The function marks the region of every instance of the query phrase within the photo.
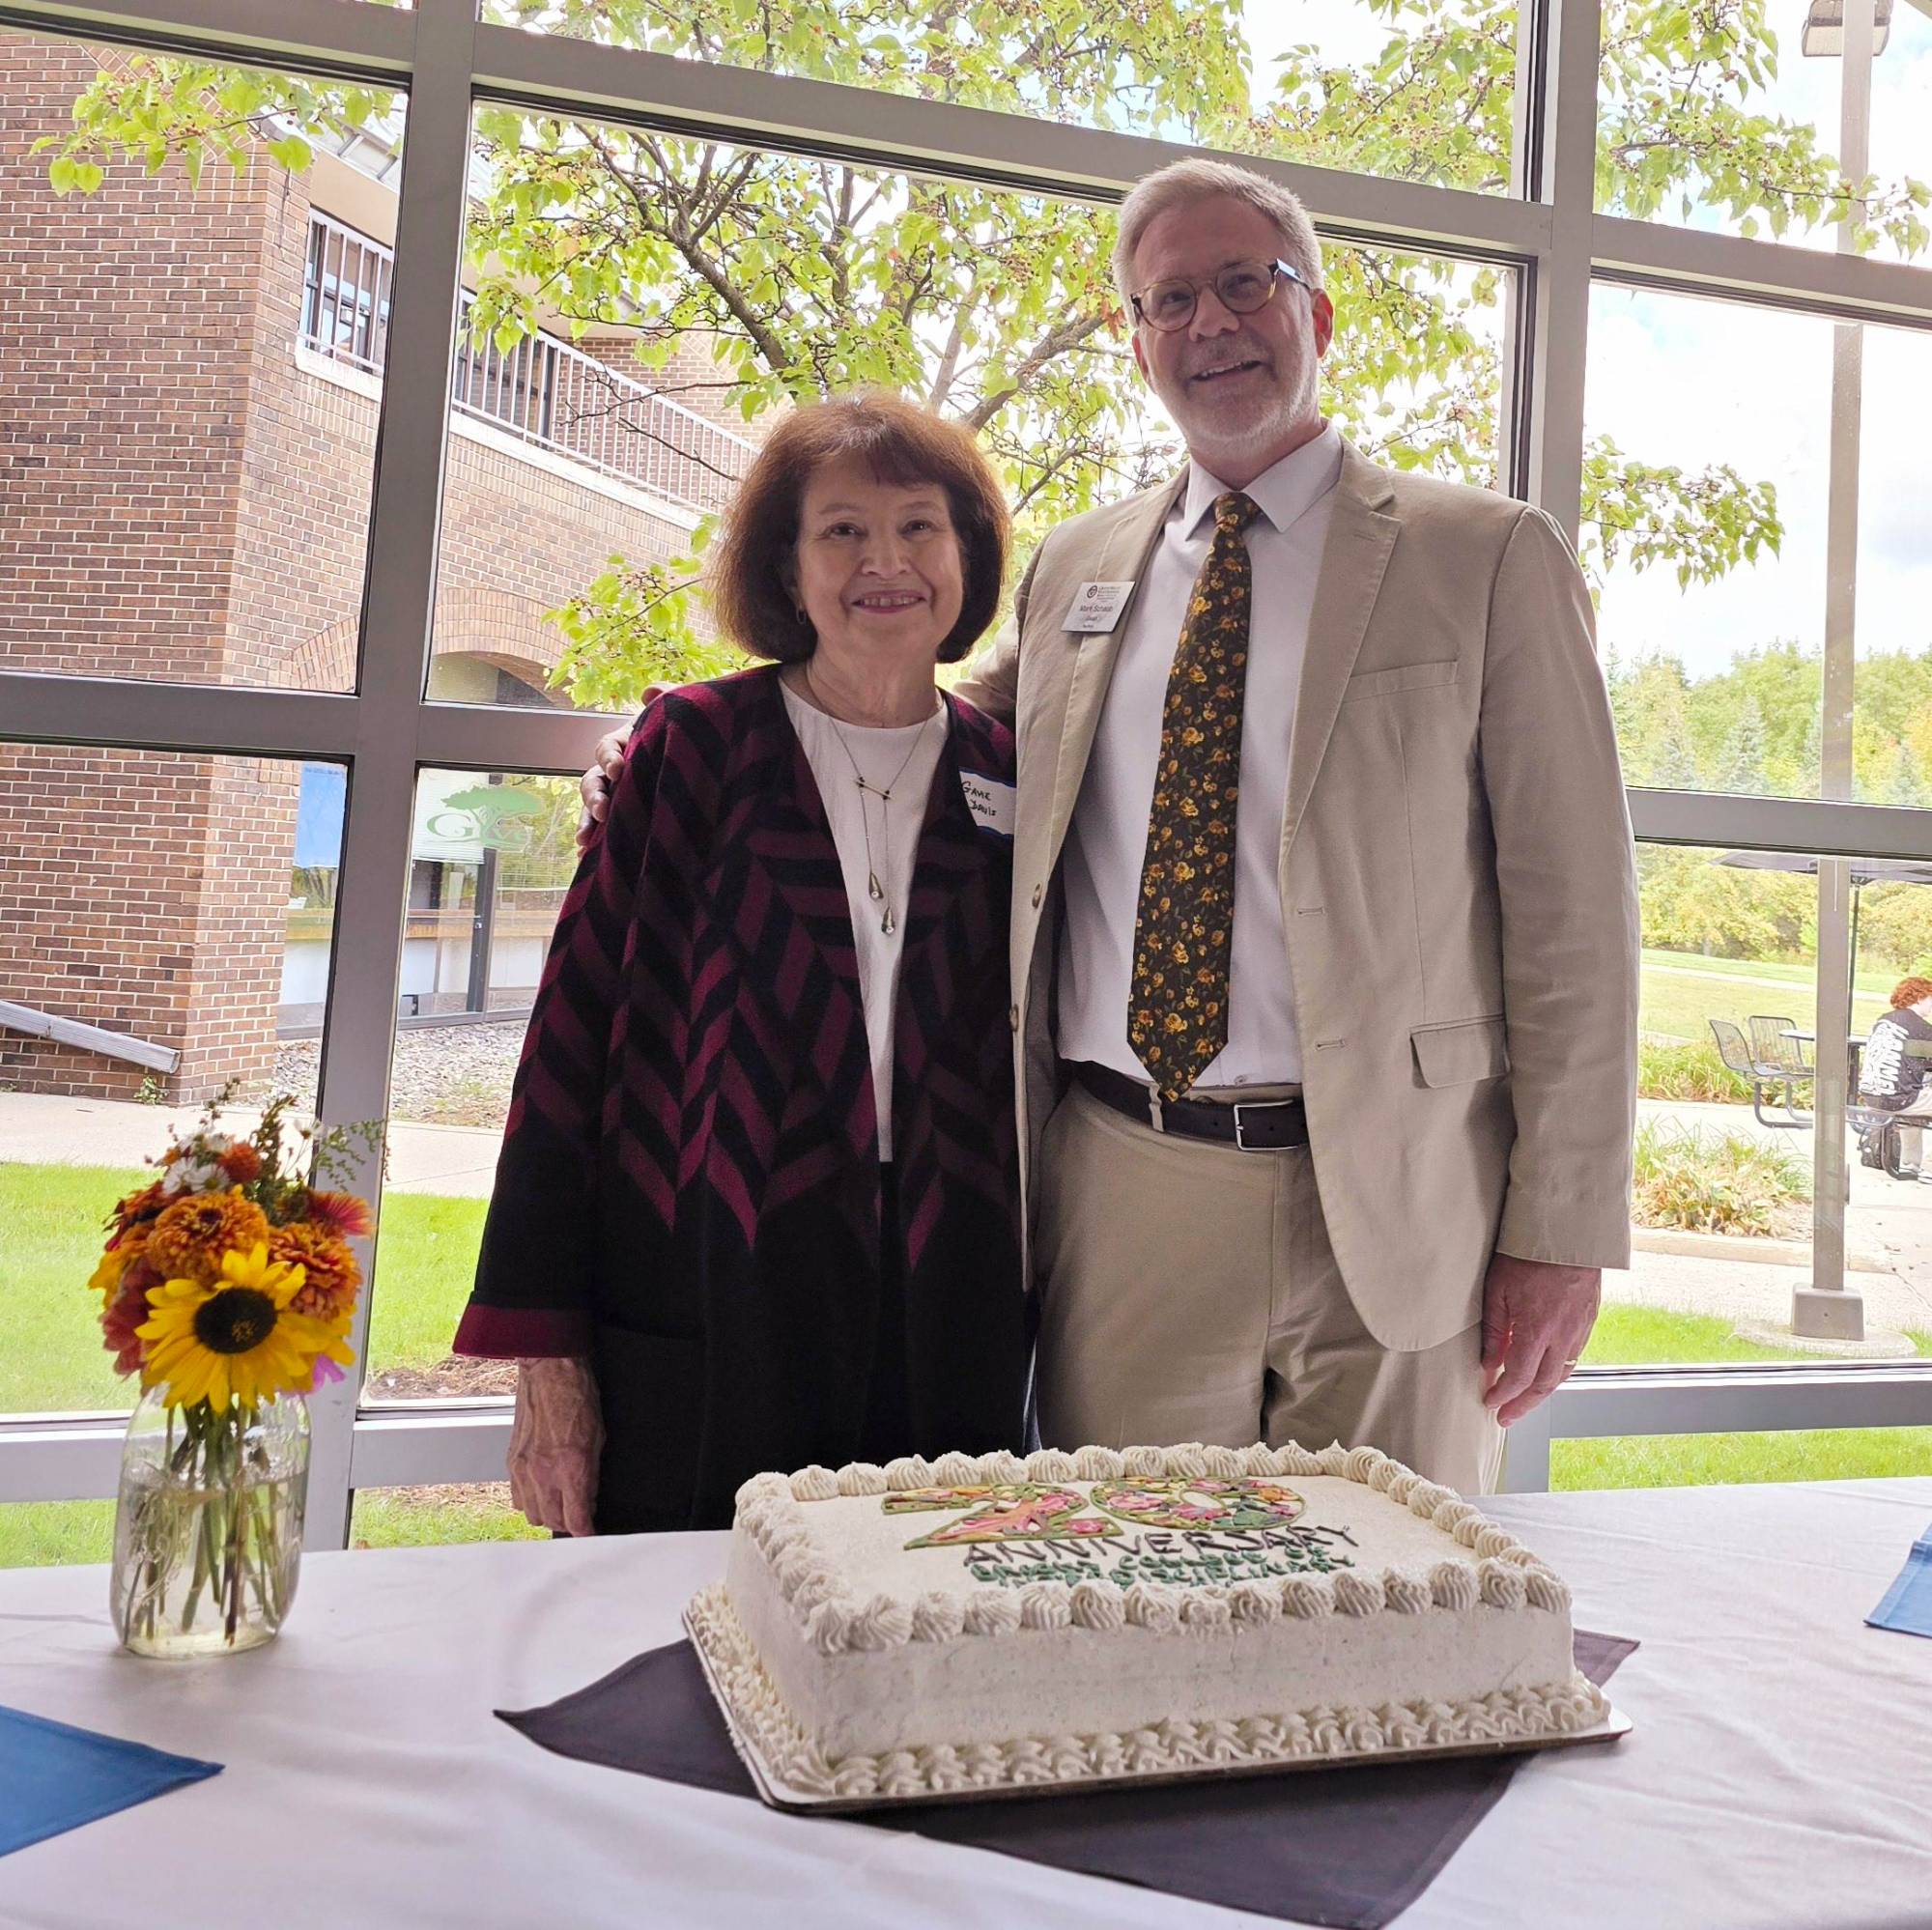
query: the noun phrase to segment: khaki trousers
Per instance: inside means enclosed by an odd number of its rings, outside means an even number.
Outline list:
[[[1483,1405],[1479,1325],[1429,1349],[1389,1351],[1360,1322],[1331,1250],[1307,1148],[1263,1152],[1170,1137],[1110,1110],[1075,1085],[1046,1122],[1037,1165],[1037,1278],[1042,1298],[1037,1365],[1040,1435],[1045,1446],[1287,1443],[1374,1445],[1430,1478],[1466,1493],[1492,1492],[1501,1469],[1502,1431]]]

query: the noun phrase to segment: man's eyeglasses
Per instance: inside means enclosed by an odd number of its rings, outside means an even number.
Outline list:
[[[1135,317],[1160,332],[1174,332],[1185,327],[1193,319],[1200,290],[1210,285],[1224,307],[1234,314],[1251,314],[1265,305],[1273,295],[1277,274],[1307,287],[1307,278],[1287,261],[1270,262],[1237,262],[1227,265],[1211,276],[1199,281],[1181,276],[1159,280],[1129,298]]]

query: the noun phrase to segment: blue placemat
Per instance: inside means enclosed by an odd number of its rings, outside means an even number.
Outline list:
[[[1912,1547],[1903,1569],[1884,1598],[1866,1620],[1868,1625],[1932,1638],[1932,1526]]]
[[[223,1765],[176,1755],[0,1706],[0,1856],[219,1773]]]

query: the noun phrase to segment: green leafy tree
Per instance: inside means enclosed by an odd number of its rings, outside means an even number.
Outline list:
[[[1932,964],[1932,890],[1922,885],[1903,882],[1867,886],[1861,895],[1860,925],[1860,958],[1861,966],[1889,969],[1899,976],[1923,975]]]
[[[1717,789],[1739,794],[1763,794],[1767,788],[1766,762],[1766,732],[1763,715],[1755,699],[1747,695],[1741,703],[1736,720],[1727,732],[1718,761],[1715,783]]]
[[[1724,866],[1698,852],[1643,845],[1638,850],[1639,903],[1643,943],[1648,947],[1720,957],[1762,960],[1803,956],[1811,944],[1810,929],[1815,914],[1815,890],[1809,876]]]
[[[1027,531],[1163,473],[1178,453],[1146,414],[1109,270],[1112,218],[1081,206],[485,106],[479,109],[468,250],[478,295],[469,326],[506,348],[540,326],[634,329],[642,373],[669,389],[701,381],[747,419],[862,382],[892,384],[972,425],[987,440]],[[1517,0],[1363,0],[1387,30],[1380,53],[1356,68],[1332,65],[1313,46],[1291,48],[1258,104],[1235,0],[1142,0],[1099,10],[1068,0],[489,0],[488,16],[690,57],[1484,190],[1509,185]],[[1711,199],[1778,234],[1835,221],[1857,194],[1868,227],[1910,254],[1926,245],[1922,184],[1846,183],[1810,129],[1747,110],[1778,58],[1760,0],[1611,0],[1605,11],[1601,201],[1611,212],[1642,215]],[[1351,246],[1331,249],[1330,285],[1343,320],[1327,376],[1332,413],[1368,453],[1391,465],[1492,481],[1503,383],[1494,343],[1504,282],[1496,270]],[[383,94],[169,58],[137,55],[102,71],[48,159],[57,189],[93,192],[113,163],[246,166],[260,145],[291,170],[305,166],[312,144],[393,112]],[[1716,579],[1780,541],[1775,492],[1720,465],[1694,471],[1634,457],[1600,438],[1586,455],[1582,548],[1589,566],[1671,567],[1682,583]],[[560,675],[580,702],[625,703],[645,682],[709,669],[718,660],[689,592],[702,569],[702,530],[685,557],[619,557],[555,614],[565,641]],[[710,374],[669,380],[673,349],[695,339],[713,346]]]

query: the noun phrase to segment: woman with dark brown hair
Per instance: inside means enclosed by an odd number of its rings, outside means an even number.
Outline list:
[[[533,1520],[570,1534],[727,1526],[737,1486],[759,1470],[1020,1445],[1025,1364],[1007,969],[1013,745],[1007,730],[935,686],[935,665],[959,659],[994,619],[1009,533],[997,480],[968,433],[895,398],[868,395],[798,410],[774,430],[740,488],[708,572],[720,627],[765,665],[667,694],[650,705],[561,912],[519,1067],[477,1275],[456,1351],[522,1362],[510,1458],[513,1495]]]

